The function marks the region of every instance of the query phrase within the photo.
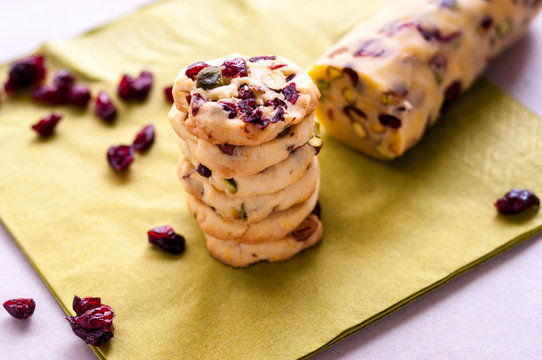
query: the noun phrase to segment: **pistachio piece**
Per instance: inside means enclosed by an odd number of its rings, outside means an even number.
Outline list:
[[[308,144],[312,147],[313,147],[315,151],[315,155],[317,155],[320,151],[323,146],[323,140],[317,137],[313,137],[309,139]]]
[[[309,216],[310,217],[305,218],[297,228],[292,232],[292,236],[297,240],[295,241],[303,241],[307,239],[311,235],[315,232],[318,226],[318,222],[313,217]]]
[[[246,219],[247,217],[244,207],[244,203],[242,203],[240,209],[234,208],[232,208],[232,216],[237,219]]]
[[[341,69],[331,66],[329,66],[326,70],[327,76],[330,80],[334,80],[342,77],[343,75],[343,71],[342,73]]]
[[[352,104],[353,102],[353,100],[352,89],[348,87],[342,90],[342,94],[344,98],[348,104]]]
[[[271,73],[266,75],[262,77],[262,82],[270,89],[275,91],[279,91],[286,86],[285,75],[281,72],[273,72]]]
[[[361,123],[356,121],[353,121],[351,122],[353,130],[356,135],[361,138],[365,138],[367,136],[366,132]]]
[[[238,191],[237,186],[234,179],[233,178],[227,179],[225,178],[223,179],[230,192],[230,193],[234,194]]]
[[[212,89],[224,85],[224,83],[221,71],[218,67],[214,66],[210,66],[203,69],[198,73],[196,86],[205,90]]]
[[[325,90],[327,90],[331,88],[331,84],[329,81],[323,80],[319,79],[321,80],[316,80],[316,84],[318,88],[320,91],[321,92]]]

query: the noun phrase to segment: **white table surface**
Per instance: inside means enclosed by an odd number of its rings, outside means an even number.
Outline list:
[[[353,359],[542,359],[542,236],[537,236],[447,284],[313,357],[318,360]],[[37,303],[35,315],[28,321],[16,320],[0,309],[0,359],[62,359],[95,360],[96,356],[71,330],[64,318],[65,314],[3,226],[0,225],[0,303],[12,297],[33,297]],[[0,63],[32,52],[43,40],[68,38],[129,12],[150,1],[136,0],[96,0],[85,2],[62,0],[39,1],[35,0],[0,1]],[[529,36],[494,63],[488,72],[489,78],[542,118],[542,14],[534,22]]]

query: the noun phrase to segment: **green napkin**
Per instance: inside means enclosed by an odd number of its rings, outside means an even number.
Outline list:
[[[144,104],[127,104],[114,97],[121,115],[113,126],[105,125],[90,110],[80,111],[64,106],[54,109],[65,115],[52,139],[41,141],[29,128],[51,108],[34,103],[27,95],[12,96],[0,107],[0,170],[0,213],[2,220],[68,314],[73,296],[99,296],[116,310],[115,336],[109,344],[94,351],[102,359],[289,359],[309,356],[393,311],[447,281],[542,230],[540,213],[506,218],[497,215],[492,202],[515,185],[542,193],[542,122],[508,96],[484,80],[478,82],[415,148],[394,162],[379,162],[352,151],[326,136],[321,155],[321,200],[325,233],[322,243],[284,263],[262,263],[239,271],[218,262],[207,253],[201,231],[185,207],[185,196],[175,174],[179,152],[174,134],[167,121],[168,105],[161,90],[174,81],[177,71],[188,63],[238,52],[251,55],[282,54],[306,67],[338,37],[377,8],[379,2],[337,1],[206,0],[160,2],[73,40],[44,44],[38,52],[46,55],[51,72],[63,66],[75,70],[79,79],[89,84],[94,94],[103,89],[114,96],[122,72],[135,75],[144,68],[154,71],[156,81],[150,99]],[[128,175],[114,174],[106,163],[105,152],[110,145],[131,142],[137,130],[151,122],[157,127],[157,141],[147,154],[138,155]],[[146,230],[168,223],[187,238],[187,251],[180,256],[170,255],[147,244]]]

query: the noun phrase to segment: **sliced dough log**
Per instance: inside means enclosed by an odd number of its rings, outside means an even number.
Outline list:
[[[195,217],[204,233],[220,239],[227,239],[242,243],[258,243],[275,240],[282,238],[293,231],[311,212],[314,208],[318,199],[318,185],[311,196],[306,200],[286,210],[273,212],[261,221],[254,223],[244,223],[236,221],[229,221],[223,218],[209,207],[192,195],[187,194],[187,205],[189,210]]]
[[[246,267],[253,263],[265,260],[272,262],[283,261],[287,260],[299,252],[314,245],[321,239],[323,232],[323,227],[320,221],[315,215],[309,215],[310,218],[317,222],[317,228],[309,237],[301,241],[295,239],[292,235],[288,235],[278,240],[252,244],[240,243],[230,240],[221,240],[206,234],[207,248],[213,257],[226,264],[236,267]]]

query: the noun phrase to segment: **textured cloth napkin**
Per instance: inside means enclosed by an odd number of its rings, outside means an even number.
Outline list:
[[[121,73],[136,75],[144,68],[155,73],[155,84],[148,102],[123,104],[115,95],[120,115],[114,125],[107,125],[94,116],[92,110],[80,111],[65,106],[54,109],[64,115],[53,138],[41,141],[29,126],[51,110],[22,94],[11,97],[0,106],[0,217],[67,313],[71,313],[72,296],[99,296],[116,310],[115,336],[107,346],[94,350],[102,359],[288,359],[310,356],[541,230],[542,214],[530,214],[506,218],[497,215],[492,202],[513,187],[524,187],[542,193],[542,121],[484,79],[463,95],[452,110],[405,156],[393,162],[379,162],[350,150],[325,135],[325,145],[319,156],[322,170],[320,196],[325,233],[322,243],[284,263],[263,263],[237,270],[217,262],[206,252],[203,234],[185,207],[185,195],[175,173],[179,152],[174,134],[167,121],[168,105],[161,89],[173,82],[178,71],[188,63],[238,52],[250,55],[281,54],[306,67],[335,40],[378,7],[378,2],[336,1],[207,0],[203,1],[161,1],[73,40],[44,44],[38,52],[46,55],[51,72],[63,66],[74,70],[78,78],[90,85],[94,94],[103,89],[114,96]],[[150,122],[158,128],[156,142],[148,153],[137,157],[127,176],[115,174],[108,166],[104,155],[111,144],[130,143],[138,130]],[[168,223],[187,238],[187,251],[180,256],[170,255],[148,244],[146,230]],[[3,65],[0,74],[6,74],[7,65]]]

